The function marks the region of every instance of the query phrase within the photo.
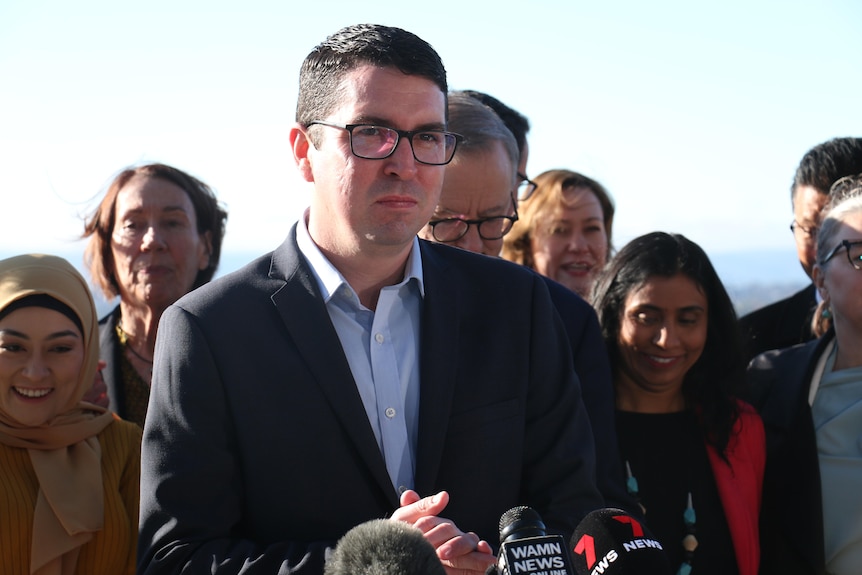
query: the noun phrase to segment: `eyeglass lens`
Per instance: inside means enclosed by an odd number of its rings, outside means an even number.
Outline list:
[[[351,134],[352,148],[355,155],[368,159],[383,159],[392,153],[398,142],[400,137],[398,132],[389,128],[368,125],[354,127]],[[415,132],[409,137],[415,159],[420,162],[428,164],[444,164],[451,160],[455,147],[456,139],[453,134],[435,131]]]
[[[536,189],[536,184],[529,180],[525,178],[518,185],[516,192],[517,198],[522,201],[528,199]]]
[[[446,242],[451,242],[456,241],[468,233],[469,226],[474,224],[478,226],[478,232],[481,238],[488,240],[493,240],[500,239],[511,230],[513,223],[511,218],[500,216],[480,220],[479,222],[473,221],[470,222],[455,218],[438,221],[434,223],[432,231],[434,236],[437,241]]]
[[[847,250],[847,255],[850,262],[857,270],[862,270],[862,242],[858,243],[848,243],[846,248]]]

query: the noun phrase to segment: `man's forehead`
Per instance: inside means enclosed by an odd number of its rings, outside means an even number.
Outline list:
[[[797,216],[816,219],[820,211],[828,201],[828,194],[823,193],[811,186],[798,186],[794,204],[794,211]]]
[[[382,121],[408,118],[419,124],[437,125],[445,122],[446,95],[432,80],[423,76],[405,74],[396,68],[365,65],[356,68],[345,74],[339,86],[340,100],[341,104],[336,111],[349,116],[348,121],[371,120]],[[404,126],[392,126],[408,129]]]

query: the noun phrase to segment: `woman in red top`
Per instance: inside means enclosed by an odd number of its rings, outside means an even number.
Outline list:
[[[759,564],[758,520],[765,463],[765,444],[763,423],[751,407],[738,400],[736,390],[744,383],[744,364],[733,306],[706,254],[699,246],[680,235],[657,232],[638,237],[619,251],[597,282],[592,296],[614,368],[616,419],[621,455],[626,465],[629,491],[640,500],[648,524],[680,575],[730,574],[755,575]]]

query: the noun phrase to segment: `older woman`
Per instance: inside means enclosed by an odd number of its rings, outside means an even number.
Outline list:
[[[593,296],[614,371],[617,433],[631,493],[640,499],[647,523],[664,548],[673,566],[680,565],[679,574],[756,575],[759,561],[758,523],[765,459],[765,438],[763,424],[752,408],[738,400],[736,390],[742,388],[745,367],[733,305],[703,249],[681,235],[656,232],[635,239],[620,250],[597,281]]]
[[[201,181],[175,168],[161,164],[151,164],[124,170],[114,178],[100,204],[87,221],[83,237],[89,238],[85,256],[92,278],[108,299],[119,296],[119,305],[100,322],[102,354],[107,365],[103,373],[111,409],[124,418],[143,426],[148,401],[157,328],[162,312],[178,298],[212,279],[218,265],[227,214],[219,205],[211,189]]]
[[[831,318],[831,328],[817,340],[785,349],[767,352],[754,359],[749,367],[749,378],[754,401],[767,425],[769,451],[764,493],[763,574],[827,573],[839,575],[862,573],[862,463],[862,349],[862,179],[858,179],[855,186],[831,196],[823,213],[817,241],[813,279],[822,299],[819,312]]]
[[[590,178],[570,170],[549,170],[535,178],[536,189],[529,197],[518,204],[519,219],[504,240],[502,255],[505,259],[524,265],[564,285],[584,298],[588,298],[595,278],[605,265],[612,250],[611,237],[614,208],[612,200],[602,185]]]
[[[119,420],[104,408],[80,401],[92,384],[99,356],[97,321],[94,303],[85,280],[68,262],[58,257],[29,255],[0,260],[0,511],[0,563],[4,575],[109,575],[134,573],[138,513],[141,431],[136,425]]]

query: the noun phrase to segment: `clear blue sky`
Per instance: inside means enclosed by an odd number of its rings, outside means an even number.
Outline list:
[[[532,121],[530,174],[557,167],[576,169],[605,183],[615,198],[618,212],[614,230],[617,245],[656,228],[684,233],[713,254],[768,248],[791,248],[789,186],[798,159],[813,145],[836,136],[862,136],[862,4],[857,0],[680,2],[666,1],[454,2],[242,1],[0,0],[0,254],[40,251],[80,255],[81,219],[114,173],[130,163],[162,160],[194,174],[213,186],[230,213],[224,251],[264,253],[278,245],[307,202],[308,190],[297,180],[286,136],[293,118],[299,65],[312,46],[347,23],[374,22],[404,27],[427,40],[442,54],[452,88],[487,91],[526,114]]]

